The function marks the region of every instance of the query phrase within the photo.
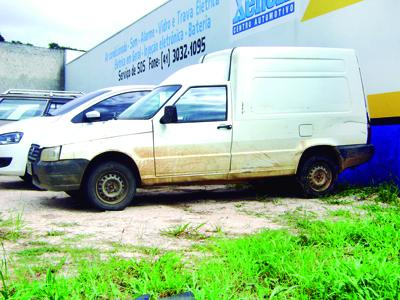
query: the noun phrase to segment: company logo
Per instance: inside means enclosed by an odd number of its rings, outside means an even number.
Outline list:
[[[232,34],[236,35],[240,33],[276,20],[283,17],[295,12],[295,4],[294,0],[236,0],[236,11],[235,15],[233,19],[233,25]]]

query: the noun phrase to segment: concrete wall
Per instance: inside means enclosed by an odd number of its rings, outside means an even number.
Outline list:
[[[56,50],[23,45],[17,45],[9,43],[0,43],[0,93],[8,89],[12,89],[16,88],[23,89],[41,89],[64,90],[64,65],[65,59],[64,50]]]

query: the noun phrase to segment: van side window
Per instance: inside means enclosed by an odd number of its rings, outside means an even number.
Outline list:
[[[227,89],[223,86],[212,86],[210,87],[197,87],[191,88],[177,101],[175,105],[177,109],[178,123],[193,122],[200,122],[223,121],[227,120]]]
[[[92,111],[96,111],[100,112],[100,121],[107,121],[112,119],[116,117],[130,106],[136,102],[141,98],[147,94],[148,94],[148,91],[139,91],[135,92],[132,92],[121,94],[111,97],[96,104],[85,110],[72,119],[72,123],[81,123],[85,122],[85,113]]]

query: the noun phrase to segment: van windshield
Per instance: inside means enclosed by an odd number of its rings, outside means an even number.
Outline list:
[[[172,86],[165,86],[159,87],[155,89],[150,93],[146,96],[142,98],[134,104],[129,107],[129,108],[119,115],[118,119],[125,120],[144,120],[152,118],[164,105],[181,87],[180,85],[176,85]]]
[[[59,108],[48,114],[48,116],[57,116],[62,115],[71,111],[85,103],[97,97],[106,93],[110,92],[110,90],[106,90],[102,89],[103,90],[97,90],[82,96],[70,101],[64,105]]]

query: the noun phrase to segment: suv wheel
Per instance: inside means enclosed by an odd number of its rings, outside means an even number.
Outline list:
[[[330,194],[334,190],[338,173],[338,168],[331,158],[323,156],[314,156],[306,159],[302,164],[299,169],[297,177],[300,184],[306,196],[313,197],[321,197]]]
[[[30,175],[26,172],[23,176],[20,176],[20,180],[21,178],[26,184],[31,185],[32,185],[32,176]]]
[[[118,162],[103,162],[91,169],[84,184],[84,192],[87,199],[95,208],[102,210],[122,210],[128,206],[134,197],[136,190],[136,181],[133,172],[126,166]]]

